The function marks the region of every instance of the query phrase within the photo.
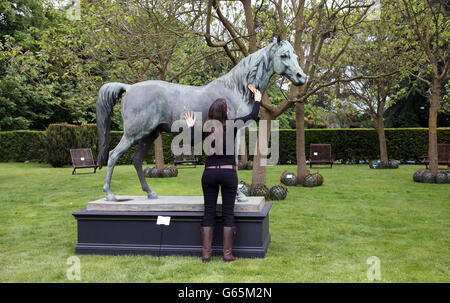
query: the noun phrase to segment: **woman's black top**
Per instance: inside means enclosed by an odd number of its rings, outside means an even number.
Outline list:
[[[226,165],[236,165],[235,160],[235,150],[234,148],[232,154],[226,154],[226,127],[224,124],[223,129],[223,154],[216,154],[214,153],[208,156],[207,155],[205,166]],[[241,117],[233,119],[234,122],[240,120],[244,123],[250,120],[256,120],[259,112],[260,106],[260,102],[255,101],[253,107],[252,112],[248,115]],[[191,127],[191,146],[193,146],[200,142],[201,142],[198,138],[194,138],[194,127]],[[202,131],[202,141],[212,133],[211,132]],[[239,127],[234,127],[233,132],[233,142],[235,142],[236,134],[237,136],[237,131]]]

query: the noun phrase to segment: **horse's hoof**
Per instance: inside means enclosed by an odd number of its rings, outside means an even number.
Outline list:
[[[241,193],[241,195],[240,193],[237,197],[237,202],[247,202],[248,200],[247,196]]]
[[[158,199],[158,195],[154,192],[153,191],[149,193],[148,194],[148,199]]]
[[[106,198],[106,201],[117,201],[117,197],[116,199],[115,195],[111,194],[108,194]]]

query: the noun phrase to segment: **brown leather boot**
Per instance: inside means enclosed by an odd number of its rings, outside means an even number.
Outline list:
[[[202,243],[202,262],[206,262],[210,261],[212,253],[212,247],[213,235],[214,227],[212,226],[204,226],[206,227],[201,227]]]
[[[229,262],[237,260],[238,258],[233,256],[232,253],[232,249],[234,238],[236,234],[236,228],[234,227],[229,227],[225,226],[224,228],[223,235],[223,260],[227,262]]]

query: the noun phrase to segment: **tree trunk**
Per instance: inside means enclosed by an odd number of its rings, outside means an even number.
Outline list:
[[[296,147],[297,169],[297,184],[301,186],[303,184],[303,180],[307,173],[306,157],[305,152],[305,139],[304,116],[304,102],[297,102],[296,105]]]
[[[267,142],[260,143],[261,134],[264,130],[259,127],[258,130],[258,137],[256,145],[256,152],[254,156],[253,166],[252,179],[252,187],[258,184],[266,185],[266,165],[260,165],[266,163],[267,156],[262,154],[261,153],[259,147],[260,144],[264,146],[269,143],[268,141],[270,140],[271,122],[272,118],[270,112],[265,109],[266,108],[261,107],[261,121],[266,120],[267,122]]]
[[[437,137],[437,115],[440,108],[440,98],[441,82],[437,79],[433,79],[431,90],[430,106],[429,113],[429,146],[428,151],[429,167],[432,174],[435,175],[438,170],[438,160]]]
[[[240,161],[245,165],[246,165],[248,161],[248,157],[247,152],[245,136],[241,139],[240,144],[240,153],[241,153],[240,157]]]
[[[163,151],[162,136],[161,134],[155,139],[154,144],[155,158],[155,162],[157,170],[162,170],[164,167],[164,156]]]
[[[388,157],[386,141],[385,134],[383,117],[383,113],[378,113],[376,117],[375,118],[375,127],[377,132],[379,143],[380,155],[380,159],[383,164],[387,164],[388,162]]]

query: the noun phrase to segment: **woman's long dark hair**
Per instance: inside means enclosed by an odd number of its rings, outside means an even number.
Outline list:
[[[220,121],[223,125],[225,125],[227,118],[228,120],[227,111],[227,104],[225,99],[223,98],[218,98],[220,99],[215,100],[211,105],[208,112],[207,120],[216,120]]]
[[[227,104],[225,99],[223,98],[217,98],[211,105],[208,112],[207,121],[210,120],[216,120],[221,122],[223,127],[224,133],[224,137],[225,135],[225,128],[226,120],[228,119],[227,110]],[[211,128],[211,134],[215,131],[214,127]],[[224,151],[225,149],[225,141],[224,139],[223,143]],[[212,142],[212,147],[215,147],[215,142]]]

